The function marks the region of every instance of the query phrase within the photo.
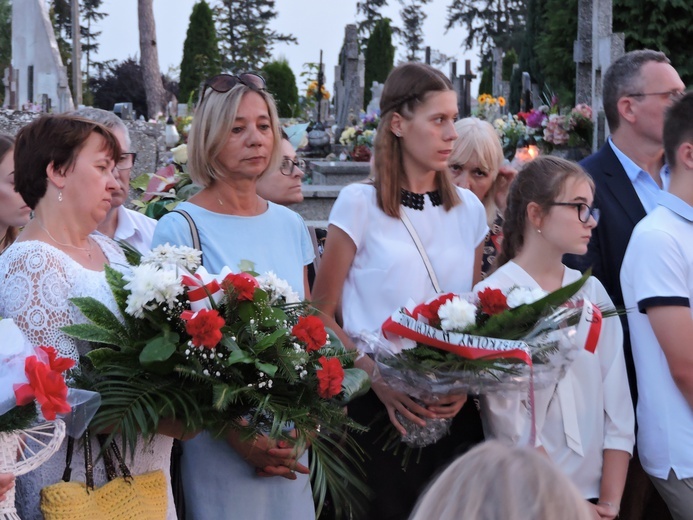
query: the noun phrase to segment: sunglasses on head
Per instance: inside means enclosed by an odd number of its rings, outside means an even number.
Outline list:
[[[238,75],[222,74],[216,75],[205,82],[200,103],[202,104],[208,87],[219,93],[225,93],[229,91],[238,84],[244,85],[255,91],[266,91],[266,83],[263,77],[254,73],[243,73]]]

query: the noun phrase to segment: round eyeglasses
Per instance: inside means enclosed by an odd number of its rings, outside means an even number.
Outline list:
[[[291,176],[294,172],[294,168],[297,167],[304,173],[306,166],[305,160],[301,159],[294,161],[288,158],[284,158],[280,165],[280,173],[286,176]]]
[[[597,222],[599,221],[600,212],[598,208],[592,207],[585,203],[577,202],[554,202],[549,205],[554,206],[564,206],[575,207],[577,210],[579,220],[583,223],[588,223],[590,216]]]
[[[114,167],[120,171],[129,170],[133,168],[134,164],[137,154],[134,152],[125,152],[127,153],[122,153],[118,161]]]

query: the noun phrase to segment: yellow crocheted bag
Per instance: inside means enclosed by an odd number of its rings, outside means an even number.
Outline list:
[[[126,465],[115,442],[102,452],[109,482],[99,488],[94,487],[90,436],[86,432],[83,438],[85,454],[86,483],[70,481],[72,455],[74,447],[74,438],[68,438],[66,468],[62,482],[47,486],[41,490],[40,507],[45,520],[165,520],[167,510],[168,486],[163,470],[158,470],[133,476]],[[122,476],[117,476],[115,467],[109,453],[109,448],[115,456]]]
[[[41,510],[46,520],[165,520],[167,508],[167,483],[162,470],[158,470],[129,478],[118,477],[99,488],[88,490],[84,482],[62,482],[45,487],[41,491]]]

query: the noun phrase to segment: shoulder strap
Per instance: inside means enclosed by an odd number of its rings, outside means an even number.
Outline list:
[[[400,208],[400,218],[415,244],[423,262],[435,291],[438,293],[442,293],[438,280],[428,256],[419,237],[408,216],[404,208]]]
[[[175,212],[181,214],[185,218],[189,225],[193,244],[193,248],[197,249],[202,253],[200,237],[199,236],[198,230],[192,217],[185,210],[179,209],[175,209],[171,212]],[[203,258],[201,254],[200,259],[200,265],[204,264],[203,263]]]
[[[316,275],[321,259],[317,236],[316,234],[316,230],[315,226],[308,226],[308,230],[311,241],[314,251],[315,258],[314,259],[313,264]]]

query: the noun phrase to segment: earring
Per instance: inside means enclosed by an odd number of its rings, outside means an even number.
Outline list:
[[[395,134],[397,138],[401,138],[401,134],[400,132],[396,132]]]
[[[62,191],[59,191],[58,197],[58,201],[61,202],[63,201],[63,198]]]
[[[537,231],[536,229],[537,233],[541,234],[542,233],[541,229],[537,229]]]

